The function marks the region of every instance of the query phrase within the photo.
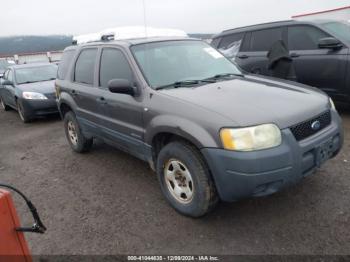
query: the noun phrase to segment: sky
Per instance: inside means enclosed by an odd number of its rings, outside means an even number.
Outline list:
[[[9,1],[2,1],[1,6],[0,25],[0,36],[27,35],[50,35],[54,34],[75,35],[98,32],[106,28],[121,26],[140,25],[181,29],[189,33],[216,33],[226,29],[258,23],[289,19],[294,15],[331,9],[350,5],[350,0],[216,0],[93,0],[50,0],[13,0]]]

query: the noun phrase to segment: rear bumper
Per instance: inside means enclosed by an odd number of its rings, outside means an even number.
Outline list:
[[[57,104],[55,99],[39,100],[27,100],[23,99],[22,98],[21,103],[25,111],[28,115],[28,116],[33,117],[43,116],[51,114],[56,114],[59,112],[58,109]]]
[[[282,130],[282,145],[275,148],[253,152],[237,152],[214,148],[203,148],[202,152],[208,163],[212,173],[220,198],[224,201],[235,201],[244,198],[255,196],[263,196],[271,194],[281,190],[286,187],[298,183],[302,178],[312,174],[317,167],[316,158],[316,149],[321,145],[327,141],[332,141],[334,153],[334,157],[340,150],[343,143],[343,134],[341,120],[338,114],[332,110],[332,121],[331,125],[314,135],[298,143],[289,129]]]

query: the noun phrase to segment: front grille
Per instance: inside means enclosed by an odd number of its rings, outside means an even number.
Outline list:
[[[313,135],[330,125],[331,121],[331,113],[332,112],[328,111],[312,119],[305,121],[294,126],[290,128],[290,129],[297,141],[300,141],[309,137]],[[319,128],[317,129],[313,129],[312,126],[316,121],[319,121]]]

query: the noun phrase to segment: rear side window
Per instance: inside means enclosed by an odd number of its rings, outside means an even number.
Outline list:
[[[214,47],[217,48],[219,43],[221,39],[220,37],[218,38],[214,38],[211,42],[210,44]]]
[[[230,58],[231,58],[235,57],[239,51],[244,37],[244,33],[238,33],[229,35],[223,37],[221,43],[220,41],[219,49],[224,55]]]
[[[91,85],[93,85],[94,79],[94,72],[96,61],[97,53],[97,49],[95,48],[91,48],[87,49],[84,49],[80,54],[76,62],[75,69],[75,76],[74,78],[75,82]]]
[[[226,50],[227,49],[234,45],[237,45],[237,43],[242,42],[244,35],[244,33],[238,33],[229,35],[223,37],[221,42],[220,43],[219,48],[222,49]]]
[[[75,53],[75,50],[68,50],[63,53],[61,60],[59,64],[58,75],[58,79],[62,80],[65,79],[66,76],[68,72],[69,66],[72,60]]]
[[[309,26],[294,26],[288,28],[288,46],[290,50],[314,50],[318,49],[318,45],[319,39],[327,37],[329,37],[329,35],[319,29],[315,27]]]
[[[103,49],[101,58],[100,69],[100,86],[106,88],[108,87],[108,82],[113,79],[126,79],[133,83],[133,76],[132,71],[126,58],[120,50],[111,48]]]
[[[282,28],[273,28],[271,29],[266,29],[252,32],[251,39],[250,44],[251,42],[250,49],[252,51],[268,51],[275,42],[279,40],[282,40]]]

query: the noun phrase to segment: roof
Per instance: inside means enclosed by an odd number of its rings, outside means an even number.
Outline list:
[[[339,11],[343,10],[350,9],[350,6],[346,6],[344,7],[333,9],[326,10],[317,12],[309,13],[302,14],[298,15],[292,16],[292,18],[297,18],[301,17],[314,15],[327,13]]]
[[[30,64],[26,64],[14,65],[7,67],[10,68],[17,69],[26,68],[31,68],[45,66],[51,65],[55,65],[56,64],[48,63],[28,63]]]
[[[271,28],[276,27],[292,25],[296,25],[315,24],[319,24],[321,21],[316,21],[318,20],[312,21],[313,20],[307,21],[288,20],[284,21],[281,21],[265,23],[253,25],[226,30],[212,37],[215,38],[220,37],[234,33],[237,33],[249,31],[253,31]],[[334,21],[332,20],[323,20],[322,19],[322,23],[328,21]]]

